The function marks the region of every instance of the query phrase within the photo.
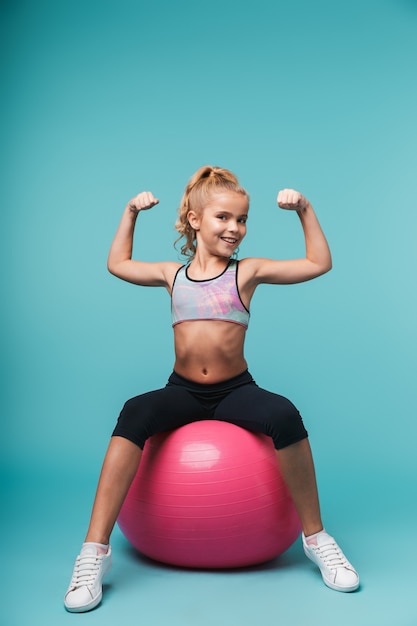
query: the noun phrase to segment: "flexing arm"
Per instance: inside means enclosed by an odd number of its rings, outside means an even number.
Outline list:
[[[255,284],[266,283],[297,283],[313,279],[329,271],[332,266],[331,253],[326,239],[313,208],[309,201],[300,193],[291,189],[283,189],[278,194],[277,201],[280,208],[297,211],[304,233],[306,250],[305,258],[288,260],[251,259],[254,279]]]
[[[309,201],[301,194],[297,191],[285,189],[278,193],[277,202],[280,208],[292,210],[296,210],[302,225],[304,233],[306,249],[306,258],[300,261],[306,266],[306,270],[308,274],[313,273],[312,277],[318,276],[330,270],[332,266],[332,262],[330,250],[326,239],[313,208]]]
[[[121,220],[110,249],[107,266],[109,271],[116,276],[131,283],[147,286],[161,286],[170,287],[172,276],[179,264],[173,263],[153,263],[136,261],[132,260],[133,237],[137,218],[141,211],[149,209],[158,204],[159,200],[155,198],[151,192],[142,192],[129,201],[124,210]]]

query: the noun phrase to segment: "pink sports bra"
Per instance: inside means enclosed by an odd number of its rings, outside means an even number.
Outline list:
[[[230,260],[224,271],[217,277],[206,280],[193,280],[188,277],[188,265],[181,266],[175,276],[171,296],[172,326],[185,321],[200,320],[218,320],[231,322],[239,324],[247,328],[250,314],[240,297],[237,285],[238,260]]]

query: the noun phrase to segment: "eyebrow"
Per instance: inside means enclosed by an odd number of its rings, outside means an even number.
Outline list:
[[[233,215],[232,212],[218,208],[217,207],[216,212],[227,215]],[[248,213],[243,213],[238,216],[239,217],[248,217]]]

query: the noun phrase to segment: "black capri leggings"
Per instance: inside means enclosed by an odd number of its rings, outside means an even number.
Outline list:
[[[214,384],[201,384],[190,381],[173,372],[164,388],[139,395],[127,401],[120,414],[112,436],[120,436],[128,439],[143,449],[146,439],[156,433],[175,429],[191,422],[210,419],[229,422],[251,431],[260,432],[272,438],[276,449],[281,449],[308,437],[301,417],[295,406],[284,397],[259,388],[247,370],[234,378]]]

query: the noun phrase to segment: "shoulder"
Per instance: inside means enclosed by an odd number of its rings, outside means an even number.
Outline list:
[[[257,258],[253,257],[243,258],[238,261],[238,267],[239,277],[241,281],[246,282],[256,281],[262,270],[263,265],[268,262],[268,259]]]
[[[290,269],[294,264],[294,261],[285,261],[266,258],[258,258],[253,257],[242,259],[239,263],[239,280],[240,284],[247,285],[252,289],[261,284],[276,284],[292,282],[287,275]]]
[[[169,269],[168,267],[169,280],[169,284],[173,287],[175,282],[177,281],[178,277],[185,276],[186,274],[186,269],[188,265],[187,263],[174,263]]]
[[[186,265],[182,263],[176,262],[166,262],[161,264],[162,265],[162,269],[164,273],[166,282],[168,287],[172,287],[175,279],[180,270],[186,267]]]

